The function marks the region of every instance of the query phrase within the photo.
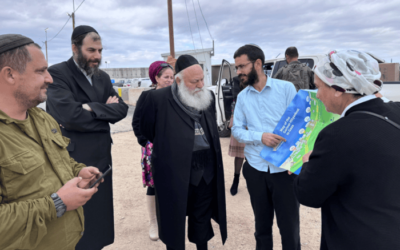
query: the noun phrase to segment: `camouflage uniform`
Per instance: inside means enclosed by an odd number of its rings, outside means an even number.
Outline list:
[[[296,91],[299,91],[299,89],[315,89],[313,71],[304,63],[302,63],[298,61],[294,61],[279,69],[277,73],[275,74],[274,78],[289,81],[293,83],[296,89]]]

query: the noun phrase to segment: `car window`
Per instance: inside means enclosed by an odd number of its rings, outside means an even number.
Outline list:
[[[306,63],[306,65],[312,69],[314,65],[314,60],[312,59],[300,59],[298,60],[302,63]]]
[[[276,62],[274,67],[273,70],[273,75],[275,75],[278,71],[279,69],[286,65],[287,65],[287,64],[286,60],[281,60],[283,61],[278,61]]]
[[[263,68],[264,72],[267,76],[271,76],[271,72],[272,72],[274,67],[274,63],[273,62],[271,63],[267,63],[263,65]]]

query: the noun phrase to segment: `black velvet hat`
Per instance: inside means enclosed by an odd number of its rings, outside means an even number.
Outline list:
[[[71,38],[71,40],[73,40],[82,35],[85,34],[92,32],[98,33],[93,27],[85,25],[81,25],[77,27],[76,27],[73,32]]]
[[[199,61],[198,63],[197,59],[190,55],[181,55],[177,60],[175,66],[175,71],[177,75],[180,71],[181,71],[193,65],[199,64]]]
[[[22,35],[18,34],[3,34],[5,35],[0,35],[0,54],[1,54],[7,51],[33,43],[35,42],[31,39]]]

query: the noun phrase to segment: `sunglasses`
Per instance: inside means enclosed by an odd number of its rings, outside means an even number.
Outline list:
[[[163,63],[159,65],[159,69],[167,68],[167,67],[172,69],[173,71],[173,67],[167,63]]]

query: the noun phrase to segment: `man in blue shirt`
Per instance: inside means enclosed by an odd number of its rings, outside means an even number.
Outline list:
[[[246,162],[243,167],[243,176],[245,177],[255,218],[255,226],[256,250],[273,250],[272,228],[275,211],[278,225],[282,239],[282,250],[300,250],[299,221],[299,204],[294,194],[293,187],[294,176],[261,158],[260,153],[264,146],[275,147],[285,139],[272,133],[275,127],[296,94],[296,90],[292,83],[267,77],[263,71],[264,54],[260,47],[252,43],[239,48],[234,55],[236,71],[242,84],[247,87],[238,95],[232,130],[233,136],[240,142],[246,144],[245,151]]]

